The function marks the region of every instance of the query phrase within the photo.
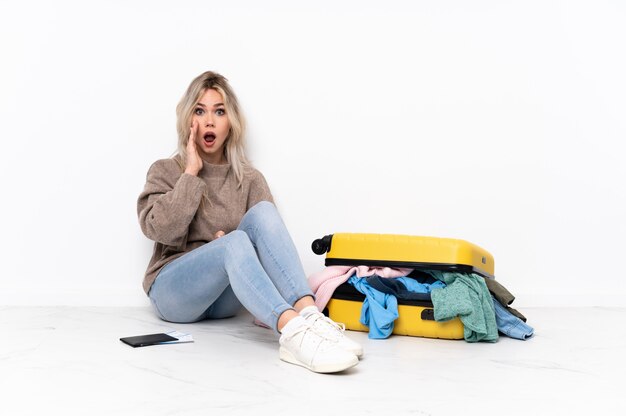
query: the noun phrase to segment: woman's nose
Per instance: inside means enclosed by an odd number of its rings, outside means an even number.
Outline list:
[[[212,115],[209,113],[208,113],[205,120],[205,126],[208,127],[214,127],[214,121]]]

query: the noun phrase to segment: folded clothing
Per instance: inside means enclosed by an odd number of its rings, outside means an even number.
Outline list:
[[[501,304],[495,297],[492,297],[495,311],[495,315],[498,331],[503,334],[514,339],[525,340],[533,336],[534,332],[534,329],[516,316],[508,311],[506,307]]]
[[[494,279],[485,279],[485,282],[489,291],[490,291],[493,297],[510,313],[518,318],[524,322],[527,321],[526,317],[518,311],[510,306],[515,299],[514,295],[500,283]]]

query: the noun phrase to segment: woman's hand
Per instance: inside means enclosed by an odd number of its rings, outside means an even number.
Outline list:
[[[203,163],[201,158],[198,153],[197,148],[195,141],[197,122],[194,120],[192,124],[188,141],[186,149],[187,153],[185,172],[192,175],[197,176],[199,171],[203,168]]]

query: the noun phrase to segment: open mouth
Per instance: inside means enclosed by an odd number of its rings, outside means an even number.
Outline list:
[[[208,132],[204,134],[204,141],[207,143],[212,143],[214,142],[216,137],[214,133]]]

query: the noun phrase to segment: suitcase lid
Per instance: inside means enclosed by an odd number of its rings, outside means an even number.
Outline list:
[[[312,248],[317,255],[326,254],[325,265],[364,265],[374,267],[398,267],[418,269],[427,269],[464,272],[472,272],[488,278],[494,278],[494,259],[490,253],[478,246],[463,240],[446,238],[387,234],[335,233],[313,241]]]

